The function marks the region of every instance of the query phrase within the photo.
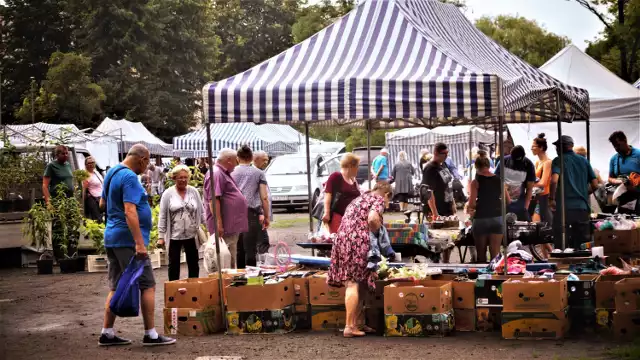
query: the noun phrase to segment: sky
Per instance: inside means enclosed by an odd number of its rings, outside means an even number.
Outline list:
[[[535,20],[547,30],[556,34],[568,37],[574,45],[583,50],[587,47],[586,41],[595,39],[603,29],[604,26],[597,17],[582,7],[573,0],[466,0],[467,6],[465,13],[469,19],[474,20],[482,16],[513,15],[519,15],[529,19]]]

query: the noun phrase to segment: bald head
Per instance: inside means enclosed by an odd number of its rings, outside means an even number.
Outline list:
[[[253,152],[253,160],[254,166],[262,170],[264,170],[267,166],[269,162],[269,158],[267,153],[264,151],[260,150]]]
[[[150,152],[144,145],[140,144],[134,144],[130,149],[128,153],[126,158],[123,163],[133,171],[137,174],[141,174],[146,171],[149,163],[150,157]]]
[[[144,145],[140,144],[134,144],[130,149],[127,155],[127,157],[132,156],[143,158],[145,157],[148,158],[150,157],[150,153],[149,151]]]

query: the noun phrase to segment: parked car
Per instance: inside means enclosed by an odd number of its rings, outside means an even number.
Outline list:
[[[306,155],[302,153],[279,156],[274,159],[266,170],[266,175],[271,193],[272,206],[275,208],[284,208],[290,211],[303,207],[309,206]],[[311,193],[312,195],[311,206],[315,205],[318,198],[329,175],[334,172],[340,170],[340,159],[341,155],[334,155],[327,157],[319,155],[312,155],[311,164]]]

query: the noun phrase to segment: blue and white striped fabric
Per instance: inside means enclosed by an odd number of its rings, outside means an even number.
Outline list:
[[[640,89],[640,77],[634,84],[633,86]]]
[[[328,123],[361,126],[370,119],[378,119],[371,123],[373,128],[432,127],[465,123],[464,119],[475,119],[474,123],[494,122],[489,118],[510,113],[510,121],[542,121],[557,117],[548,107],[556,108],[556,94],[558,90],[565,119],[584,119],[589,117],[589,103],[587,91],[565,85],[514,56],[477,30],[456,7],[433,0],[368,0],[338,21],[301,43],[242,73],[227,79],[205,85],[203,90],[205,119],[213,123],[241,122],[284,123],[333,120]]]
[[[211,125],[211,133],[213,153],[215,157],[219,151],[225,148],[236,149],[245,144],[250,146],[252,150],[263,150],[273,156],[278,155],[297,152],[299,144],[304,141],[304,137],[300,137],[299,132],[289,126],[281,125],[257,125],[253,123],[235,123],[233,124],[215,124]],[[173,145],[174,151],[191,152],[193,157],[206,157],[207,153],[206,140],[207,142],[206,127],[178,137],[173,138]]]

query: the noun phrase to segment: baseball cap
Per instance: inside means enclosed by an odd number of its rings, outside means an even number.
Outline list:
[[[561,138],[563,144],[568,145],[573,145],[574,143],[574,141],[572,137],[567,135],[562,135]],[[559,145],[560,141],[560,139],[552,143],[554,145]]]

